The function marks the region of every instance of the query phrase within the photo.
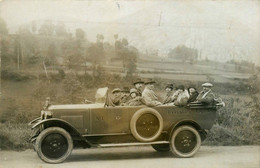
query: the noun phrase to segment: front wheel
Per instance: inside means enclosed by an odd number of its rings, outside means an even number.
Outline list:
[[[69,133],[65,130],[61,128],[57,127],[51,127],[42,131],[36,140],[35,146],[38,156],[44,161],[48,163],[60,163],[64,161],[70,155],[73,148],[73,141]]]
[[[191,126],[185,125],[187,126],[181,126],[176,129],[173,133],[170,140],[170,147],[171,151],[175,156],[185,158],[192,157],[199,149],[201,145],[201,138],[197,130]]]

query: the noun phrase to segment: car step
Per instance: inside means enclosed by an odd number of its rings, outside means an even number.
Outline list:
[[[105,148],[106,147],[118,147],[133,146],[147,145],[158,144],[167,144],[170,142],[168,141],[158,141],[154,142],[147,142],[131,143],[121,143],[105,144],[99,144],[99,147]]]

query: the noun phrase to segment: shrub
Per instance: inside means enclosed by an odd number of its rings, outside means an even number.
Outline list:
[[[31,80],[37,78],[33,75],[31,75],[27,73],[16,71],[4,69],[5,70],[2,70],[1,74],[1,78],[6,80],[17,81],[24,81]]]
[[[8,123],[2,124],[0,122],[0,149],[15,150],[23,150],[29,148],[33,147],[32,146],[28,141],[30,137],[31,131],[32,130],[28,129],[27,124],[12,124]]]

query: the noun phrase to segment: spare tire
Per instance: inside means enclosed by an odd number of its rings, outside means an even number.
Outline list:
[[[163,120],[159,112],[154,109],[150,108],[144,108],[135,112],[130,122],[130,126],[131,132],[136,139],[140,141],[145,142],[153,141],[159,137],[163,129]]]

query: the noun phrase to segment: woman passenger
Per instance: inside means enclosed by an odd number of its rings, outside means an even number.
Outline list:
[[[187,102],[188,103],[190,103],[196,101],[196,97],[197,98],[199,94],[195,87],[194,86],[190,86],[188,89],[189,96],[190,96]]]
[[[163,104],[167,104],[172,102],[173,88],[173,84],[168,84],[165,89],[166,93],[166,94],[163,100]]]

